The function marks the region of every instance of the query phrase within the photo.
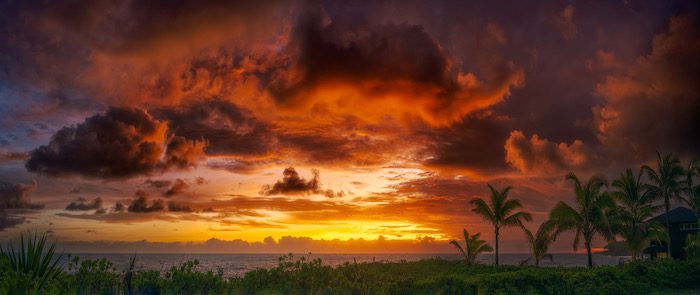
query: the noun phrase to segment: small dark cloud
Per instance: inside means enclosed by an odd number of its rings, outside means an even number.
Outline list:
[[[165,123],[154,119],[145,111],[132,108],[111,108],[104,114],[97,114],[76,125],[62,128],[54,134],[48,145],[44,145],[32,151],[26,166],[29,171],[54,176],[77,175],[110,179],[130,177],[164,171],[171,168],[184,169],[193,166],[203,155],[204,143],[175,136],[168,136],[168,129]]]
[[[292,167],[288,167],[283,172],[283,179],[278,181],[274,184],[272,186],[266,185],[262,188],[261,194],[266,195],[279,195],[308,194],[318,192],[320,189],[320,179],[319,181],[320,174],[318,170],[312,170],[313,177],[308,180],[299,176],[298,172]]]
[[[128,207],[128,212],[139,213],[145,213],[163,211],[165,208],[165,202],[159,199],[152,201],[149,206],[149,195],[145,192],[140,190],[135,193],[136,198],[132,200]]]
[[[159,189],[165,188],[170,186],[172,182],[169,180],[156,180],[148,179],[143,183],[151,187]]]
[[[168,211],[173,212],[192,212],[194,211],[191,207],[186,204],[181,202],[169,201],[168,204]]]
[[[171,197],[182,192],[182,191],[187,190],[190,186],[187,182],[181,179],[176,179],[168,190],[163,193],[163,196],[167,197]]]
[[[32,203],[29,199],[30,192],[37,188],[37,181],[33,181],[29,184],[18,183],[14,184],[6,182],[0,182],[0,210],[7,209],[40,209],[44,207],[44,204]]]
[[[99,197],[94,198],[91,202],[86,199],[81,197],[74,201],[70,203],[66,206],[65,210],[70,211],[81,211],[94,210],[98,210],[102,209],[103,200]]]
[[[283,172],[283,179],[278,181],[274,184],[272,186],[268,185],[263,186],[260,194],[268,196],[271,195],[303,195],[314,194],[323,195],[329,198],[342,197],[346,194],[343,190],[337,192],[330,189],[322,189],[320,181],[320,172],[315,169],[311,170],[313,177],[308,180],[299,176],[298,172],[292,167],[288,167]]]

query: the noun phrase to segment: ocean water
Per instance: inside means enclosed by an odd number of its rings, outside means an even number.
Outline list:
[[[211,271],[215,273],[223,273],[224,277],[242,276],[248,271],[258,268],[268,268],[277,267],[278,259],[282,254],[137,254],[135,269],[141,270],[156,270],[165,272],[173,266],[178,266],[187,261],[197,259],[201,264],[196,268],[200,271]],[[456,260],[460,257],[455,254],[311,254],[295,254],[295,259],[303,255],[312,258],[321,258],[323,264],[335,266],[348,262],[390,262],[413,261],[438,257],[442,259]],[[542,261],[540,266],[564,266],[568,267],[585,266],[587,259],[585,254],[553,254],[554,261]],[[102,254],[88,253],[83,254],[73,254],[72,256],[79,256],[81,260],[105,258],[111,261],[117,270],[123,270],[127,268],[132,254],[116,254],[106,253]],[[530,256],[526,254],[512,254],[506,253],[500,255],[501,264],[519,264]],[[614,265],[619,263],[619,257],[594,254],[593,259],[595,265]],[[491,264],[495,261],[492,253],[478,256],[480,263]]]

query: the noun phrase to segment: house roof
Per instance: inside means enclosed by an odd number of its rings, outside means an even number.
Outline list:
[[[678,207],[669,211],[670,223],[689,222],[698,222],[698,217],[693,210],[683,207]],[[653,219],[661,223],[666,223],[666,213],[654,217],[656,218]]]

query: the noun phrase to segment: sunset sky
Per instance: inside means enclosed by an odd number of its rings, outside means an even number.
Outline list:
[[[0,242],[8,241],[27,231],[46,232],[73,251],[144,252],[452,252],[446,241],[460,237],[463,227],[493,242],[493,227],[471,212],[470,199],[488,196],[487,182],[497,187],[514,186],[511,196],[519,199],[535,219],[526,225],[534,230],[558,201],[573,201],[572,186],[563,179],[570,170],[585,179],[598,172],[612,180],[625,168],[653,162],[656,150],[676,155],[684,161],[700,156],[700,1],[536,1],[366,1],[29,1],[0,1]],[[501,234],[501,252],[526,252],[522,230],[510,229]],[[553,248],[555,252],[572,251],[570,234],[562,236]]]

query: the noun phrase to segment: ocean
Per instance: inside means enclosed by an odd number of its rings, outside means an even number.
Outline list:
[[[271,268],[277,266],[279,257],[283,254],[136,254],[136,262],[135,269],[140,270],[156,270],[165,272],[173,266],[178,266],[187,261],[195,259],[199,261],[198,271],[211,271],[215,273],[221,273],[226,277],[242,276],[248,271],[258,268]],[[340,265],[346,262],[390,262],[413,261],[438,257],[442,259],[455,260],[459,259],[458,254],[422,254],[295,254],[295,258],[302,256],[313,258],[321,258],[323,264],[333,266]],[[540,266],[564,266],[568,267],[585,266],[587,259],[585,254],[553,254],[553,262],[546,260],[541,262]],[[82,260],[105,258],[111,261],[117,270],[123,270],[127,268],[132,254],[120,254],[106,253],[102,254],[90,253],[72,254],[71,258],[77,256]],[[530,256],[526,254],[518,254],[506,253],[500,255],[501,264],[519,264]],[[619,263],[620,257],[593,254],[594,265],[615,265]],[[486,254],[478,256],[478,261],[485,264],[491,264],[494,260],[494,254]]]

